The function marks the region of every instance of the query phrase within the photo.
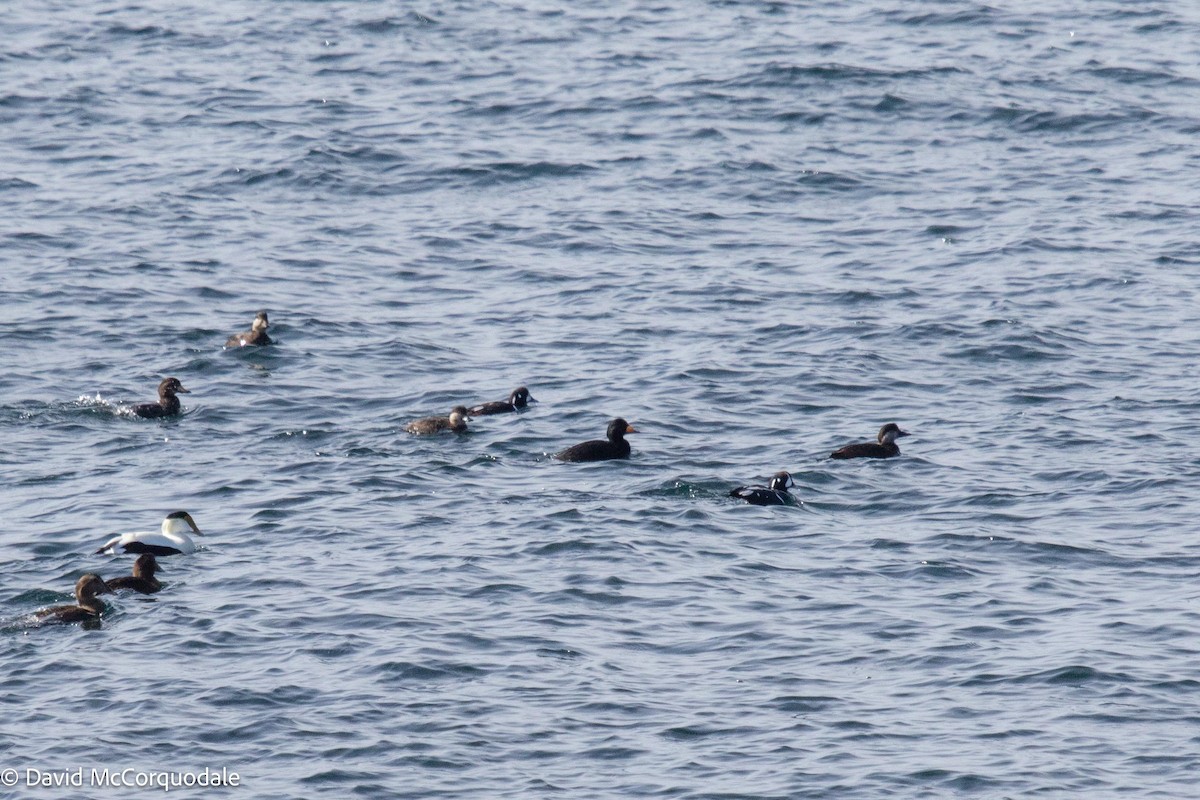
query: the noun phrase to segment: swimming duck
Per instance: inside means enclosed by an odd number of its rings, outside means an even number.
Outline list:
[[[630,445],[624,438],[626,434],[638,432],[621,417],[611,420],[607,428],[607,440],[591,440],[570,447],[556,454],[555,458],[568,462],[588,462],[617,459],[629,459],[631,451]]]
[[[98,594],[111,593],[111,589],[101,577],[93,573],[88,573],[79,578],[75,586],[76,605],[57,606],[39,610],[34,614],[37,619],[45,622],[72,623],[98,619],[105,609],[105,605],[96,598]]]
[[[794,503],[795,499],[788,490],[794,483],[791,475],[785,471],[779,471],[772,477],[769,486],[753,485],[736,488],[729,493],[730,496],[740,498],[753,505],[788,505]]]
[[[159,401],[155,403],[138,404],[132,408],[133,413],[144,418],[158,418],[178,415],[181,409],[179,400],[176,396],[177,393],[191,393],[188,389],[184,388],[179,380],[174,377],[169,377],[161,381],[158,388]]]
[[[202,533],[189,513],[185,511],[176,511],[166,516],[162,523],[161,530],[157,532],[130,532],[114,537],[94,552],[111,554],[124,553],[147,553],[157,556],[195,553],[196,546],[187,532],[189,528],[198,535]]]
[[[267,334],[269,323],[267,311],[259,311],[254,320],[250,331],[235,334],[229,337],[225,345],[230,348],[251,345],[261,346],[272,344],[272,341]]]
[[[878,434],[878,443],[871,442],[848,445],[837,450],[831,454],[830,458],[837,459],[847,459],[863,457],[872,458],[888,458],[898,456],[900,452],[899,447],[894,443],[896,438],[910,435],[907,431],[902,431],[896,423],[888,423],[881,428]]]
[[[404,428],[408,433],[421,435],[434,434],[444,431],[452,431],[458,433],[465,432],[467,428],[466,418],[469,412],[465,406],[457,406],[451,410],[448,416],[442,417],[426,417],[409,422]]]
[[[134,563],[131,576],[124,576],[105,581],[110,590],[125,589],[130,589],[143,594],[150,594],[158,592],[161,588],[161,583],[154,577],[157,570],[157,562],[154,555],[149,553],[144,553],[138,556]]]
[[[525,407],[531,402],[538,402],[532,398],[527,387],[523,386],[513,390],[507,401],[495,401],[483,403],[470,408],[468,412],[469,416],[480,416],[514,412]]]

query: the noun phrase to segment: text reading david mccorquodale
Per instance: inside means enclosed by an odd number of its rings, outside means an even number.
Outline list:
[[[0,787],[13,787],[21,785],[28,787],[61,788],[104,787],[119,788],[152,788],[167,791],[178,788],[240,787],[241,775],[226,768],[216,769],[204,768],[199,770],[149,771],[132,768],[118,770],[81,767],[73,770],[43,770],[35,768],[27,768],[22,771],[15,768],[0,769]]]

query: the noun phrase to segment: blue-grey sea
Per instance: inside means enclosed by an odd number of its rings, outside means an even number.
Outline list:
[[[1200,451],[1195,447],[1200,406],[1200,6],[1190,0],[769,2],[765,0],[52,1],[7,5],[0,71],[0,764],[1,798],[161,797],[162,788],[98,786],[89,773],[237,772],[236,788],[172,790],[167,796],[294,798],[721,798],[1191,798],[1200,796]],[[162,558],[162,593],[111,596],[100,626],[36,626],[32,611],[67,601],[80,574],[128,575],[133,557],[92,554],[111,535],[155,528],[173,510],[189,510],[203,534],[197,554]],[[523,384],[539,402],[519,413],[474,419],[467,434],[408,435],[408,420],[507,395]],[[636,427],[631,460],[565,465],[551,455],[603,431],[619,415]],[[836,461],[827,455],[894,420],[910,432],[897,459]],[[144,421],[128,412],[169,375],[189,388],[180,418]],[[791,470],[797,505],[755,508],[727,493]],[[273,347],[224,349],[262,308],[270,312]],[[82,768],[82,786],[45,786],[50,782]]]

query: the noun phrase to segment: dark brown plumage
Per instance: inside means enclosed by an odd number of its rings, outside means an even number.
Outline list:
[[[466,418],[469,410],[464,406],[456,406],[447,417],[428,417],[412,421],[405,426],[405,430],[411,434],[425,435],[448,431],[459,433],[467,431]]]
[[[254,320],[250,331],[235,334],[229,337],[226,343],[225,347],[260,346],[271,345],[272,341],[266,332],[269,325],[268,315],[265,310],[258,312]]]
[[[95,595],[112,592],[104,580],[94,573],[88,573],[79,578],[75,587],[75,594],[78,604],[51,607],[34,612],[38,621],[56,623],[72,623],[98,619],[105,609],[104,604],[97,599]]]
[[[830,458],[837,459],[848,459],[864,457],[869,458],[888,458],[898,456],[900,452],[899,447],[894,443],[896,438],[910,435],[907,431],[902,431],[896,423],[888,423],[881,428],[878,434],[878,443],[871,442],[848,445],[839,449],[831,454]]]
[[[105,581],[111,590],[128,589],[144,594],[150,594],[158,592],[161,588],[161,583],[154,577],[158,566],[154,554],[144,553],[138,557],[134,563],[131,576],[119,577]]]
[[[159,401],[155,403],[138,404],[132,408],[133,413],[144,418],[158,418],[178,415],[181,409],[180,402],[176,396],[177,393],[191,393],[188,389],[184,388],[179,380],[173,377],[169,377],[161,381],[158,388]]]
[[[607,439],[586,441],[568,448],[555,455],[557,459],[568,462],[588,462],[617,459],[629,459],[631,452],[630,444],[624,438],[626,434],[638,432],[622,418],[616,418],[609,423],[607,430]]]

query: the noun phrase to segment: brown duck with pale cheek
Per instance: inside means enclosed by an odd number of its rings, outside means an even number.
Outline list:
[[[631,446],[624,438],[626,434],[638,432],[622,418],[617,418],[608,423],[606,440],[591,440],[570,447],[556,454],[555,458],[568,462],[589,462],[618,459],[628,459],[631,454]]]
[[[881,428],[878,434],[878,443],[870,442],[847,445],[832,453],[829,457],[834,459],[871,458],[890,458],[900,455],[900,449],[895,443],[895,438],[910,436],[908,432],[901,430],[896,423],[888,423]]]
[[[235,334],[228,338],[225,346],[229,348],[247,346],[263,346],[273,344],[267,333],[269,325],[268,315],[265,310],[258,312],[254,320],[250,331]]]
[[[154,577],[158,567],[154,554],[144,553],[136,559],[133,566],[132,575],[111,579],[105,582],[111,590],[128,589],[144,594],[150,594],[158,592],[161,588],[161,583]]]
[[[75,587],[76,605],[66,605],[47,608],[35,612],[35,616],[40,622],[65,624],[98,620],[105,609],[104,604],[96,598],[98,594],[111,593],[109,586],[101,577],[93,573],[88,573],[79,578]]]
[[[446,431],[459,433],[467,431],[467,423],[468,409],[464,406],[456,406],[447,416],[443,417],[436,416],[423,418],[409,422],[404,429],[411,434],[424,435],[434,434]]]
[[[155,403],[138,404],[132,408],[133,413],[140,417],[147,418],[157,418],[175,416],[180,413],[181,405],[176,395],[180,393],[191,393],[188,389],[184,388],[179,380],[173,377],[169,377],[161,381],[158,388],[159,401]]]

